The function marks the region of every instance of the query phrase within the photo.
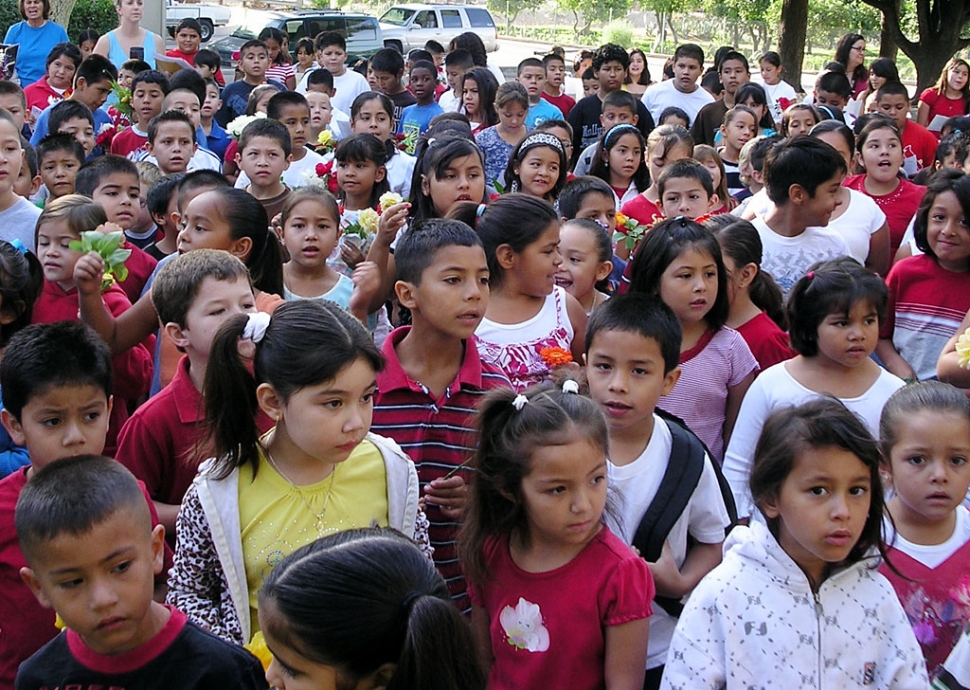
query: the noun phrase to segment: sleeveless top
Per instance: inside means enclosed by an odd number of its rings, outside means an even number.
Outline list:
[[[515,324],[499,324],[484,317],[476,332],[480,358],[497,367],[507,375],[515,390],[519,392],[548,378],[551,369],[539,352],[544,348],[557,347],[569,351],[574,333],[566,311],[565,290],[555,285],[553,292],[547,296],[541,310],[528,320]]]
[[[131,58],[125,54],[121,45],[116,36],[115,30],[108,32],[109,46],[109,59],[119,70],[123,64]],[[155,33],[146,30],[146,36],[143,44],[144,54],[144,61],[150,65],[151,69],[156,69],[155,50]]]

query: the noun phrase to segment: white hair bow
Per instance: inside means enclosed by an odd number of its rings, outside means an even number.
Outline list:
[[[262,340],[270,323],[271,318],[269,314],[261,312],[250,313],[242,335],[243,339],[252,341],[257,344]]]

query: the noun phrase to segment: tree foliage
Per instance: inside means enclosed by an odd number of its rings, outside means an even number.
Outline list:
[[[76,0],[68,23],[64,24],[67,28],[69,38],[74,41],[84,29],[91,28],[102,35],[115,28],[118,24],[118,16],[113,0]]]
[[[593,23],[605,23],[611,21],[615,18],[624,18],[631,8],[631,0],[556,0],[560,9],[573,15],[574,19],[574,30],[579,34],[588,34]]]
[[[528,0],[487,0],[486,5],[490,12],[500,15],[505,17],[506,32],[509,32],[511,26],[522,11],[527,9],[534,8],[537,2]]]

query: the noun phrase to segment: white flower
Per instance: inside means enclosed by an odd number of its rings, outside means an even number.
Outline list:
[[[543,652],[549,649],[550,643],[549,630],[544,626],[541,611],[539,606],[520,597],[515,608],[507,605],[500,611],[499,621],[507,637],[507,641],[511,646],[531,652]]]
[[[395,192],[389,191],[379,197],[379,205],[382,211],[386,211],[390,207],[403,202],[403,198]]]
[[[238,140],[246,126],[257,119],[266,118],[266,113],[257,113],[255,116],[241,115],[229,122],[226,128],[227,133],[234,139]]]

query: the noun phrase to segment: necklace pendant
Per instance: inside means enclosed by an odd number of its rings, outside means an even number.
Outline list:
[[[318,535],[322,537],[326,531],[324,519],[320,518],[316,524],[316,528]]]

